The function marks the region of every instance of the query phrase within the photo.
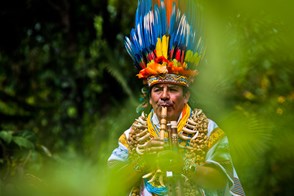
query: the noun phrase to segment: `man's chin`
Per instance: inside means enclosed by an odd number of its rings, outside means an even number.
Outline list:
[[[177,121],[178,119],[173,115],[168,115],[167,117],[167,121]]]
[[[169,116],[173,116],[174,114],[174,109],[172,107],[168,107],[167,110],[167,115]]]

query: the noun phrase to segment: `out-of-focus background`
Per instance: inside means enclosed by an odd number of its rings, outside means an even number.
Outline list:
[[[137,116],[136,107],[139,103],[141,83],[136,77],[136,71],[124,48],[123,40],[129,33],[134,24],[134,18],[137,1],[115,0],[90,0],[86,1],[68,0],[25,0],[21,1],[12,0],[0,2],[0,189],[0,194],[37,195],[107,195],[105,165],[108,157],[117,144],[117,139],[131,124]],[[191,105],[203,109],[207,116],[212,119],[227,133],[235,166],[247,195],[293,195],[294,151],[294,116],[293,112],[294,100],[294,38],[293,11],[294,3],[290,0],[271,1],[199,0],[203,16],[205,32],[206,55],[199,67],[200,73],[191,89],[192,96]],[[120,183],[112,183],[114,188]]]

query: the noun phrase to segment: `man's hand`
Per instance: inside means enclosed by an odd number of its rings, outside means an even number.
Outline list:
[[[136,152],[141,155],[152,154],[153,154],[160,151],[164,149],[164,141],[160,139],[154,139],[154,138],[146,142],[142,145],[138,144],[137,149],[136,147]]]
[[[141,154],[143,159],[145,162],[148,169],[146,169],[152,171],[156,168],[159,168],[164,171],[172,171],[176,173],[180,173],[182,171],[183,165],[183,161],[182,154],[177,151],[168,150],[165,148],[166,143],[162,140],[158,138],[154,138],[149,141],[145,143],[143,147],[139,148]]]
[[[163,150],[164,150],[164,146],[165,144],[163,140],[153,138],[141,145],[137,145],[136,151],[140,156],[141,154],[141,161],[143,161],[145,166],[145,170],[149,171],[148,172],[152,171],[156,168],[158,167],[157,158],[157,153]]]
[[[145,152],[150,153],[154,153],[162,151],[164,148],[164,141],[160,139],[156,138],[158,139],[152,138],[154,139],[151,139],[148,143],[145,148]]]

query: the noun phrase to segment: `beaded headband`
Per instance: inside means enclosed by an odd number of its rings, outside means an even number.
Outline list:
[[[184,76],[180,75],[172,74],[165,74],[161,75],[154,75],[150,76],[147,78],[147,82],[149,87],[159,83],[164,83],[175,84],[184,86],[188,86],[189,82],[188,78]]]

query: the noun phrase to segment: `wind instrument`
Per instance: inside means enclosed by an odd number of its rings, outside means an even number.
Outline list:
[[[163,107],[162,106],[161,111],[160,127],[159,138],[162,140],[164,140],[165,135],[165,131],[167,131],[167,107]],[[163,181],[163,174],[160,168],[159,168],[153,173],[149,173],[143,176],[143,178],[151,177],[151,179],[147,181],[150,183],[151,183],[157,180],[161,186],[165,186],[164,182]]]
[[[165,131],[167,130],[167,107],[162,107],[161,113],[160,128],[160,132],[159,136],[161,140],[164,140],[165,135]]]

